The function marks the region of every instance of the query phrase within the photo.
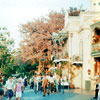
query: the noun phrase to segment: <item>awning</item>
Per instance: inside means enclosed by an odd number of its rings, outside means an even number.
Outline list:
[[[61,59],[61,61],[70,61],[70,59]]]
[[[61,62],[59,61],[61,60],[57,59],[52,62]]]
[[[91,56],[94,57],[100,57],[100,52],[96,52],[98,53],[91,53]]]
[[[83,62],[81,61],[74,61],[76,62],[72,62],[72,66],[73,65],[77,66],[82,67]]]
[[[66,61],[70,61],[70,59],[56,59],[52,62],[57,62]]]
[[[72,64],[76,63],[79,64],[83,64],[83,62],[81,61],[74,61],[76,62],[72,62]]]

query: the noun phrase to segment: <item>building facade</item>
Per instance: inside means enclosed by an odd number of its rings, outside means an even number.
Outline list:
[[[76,65],[75,66],[80,64],[81,65],[80,69],[75,72],[76,73],[76,77],[74,78],[73,83],[75,86],[80,88],[93,90],[95,85],[93,81],[91,81],[89,77],[95,77],[96,72],[99,72],[100,74],[100,54],[99,42],[98,42],[94,44],[93,43],[94,34],[99,37],[100,36],[95,33],[98,31],[94,32],[96,27],[100,28],[100,0],[90,0],[91,4],[91,6],[90,10],[81,11],[79,15],[80,16],[69,16],[68,12],[67,14],[66,12],[65,22],[65,26],[63,30],[62,29],[62,34],[64,31],[67,35],[68,36],[66,44],[62,52],[64,52],[62,53],[68,52],[68,56],[70,60],[70,62],[74,65],[72,66]],[[74,59],[77,58],[78,58],[78,60]],[[87,86],[87,85],[89,85],[88,89]],[[79,81],[80,80],[82,81]]]

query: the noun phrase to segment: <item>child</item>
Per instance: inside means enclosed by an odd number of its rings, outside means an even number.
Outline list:
[[[23,86],[20,79],[18,79],[18,83],[16,85],[16,89],[15,87],[16,93],[16,100],[18,100],[19,97],[19,100],[21,100],[22,94]]]

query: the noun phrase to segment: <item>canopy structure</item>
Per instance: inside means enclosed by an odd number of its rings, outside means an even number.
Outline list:
[[[83,62],[81,61],[76,61],[71,63],[73,64],[71,65],[75,65],[81,67],[82,67]]]
[[[70,61],[70,59],[55,59],[54,62],[56,63],[57,62],[66,61]]]
[[[56,67],[53,67],[49,68],[49,70],[56,70],[58,68]]]
[[[52,62],[56,62],[54,63],[59,62],[60,62],[60,59],[56,59]]]
[[[70,59],[60,59],[60,61],[70,61]]]

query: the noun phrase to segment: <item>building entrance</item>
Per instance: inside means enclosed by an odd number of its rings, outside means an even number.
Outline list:
[[[94,66],[94,75],[96,75],[97,71],[100,75],[100,57],[95,57],[97,58],[94,58],[95,63]]]

